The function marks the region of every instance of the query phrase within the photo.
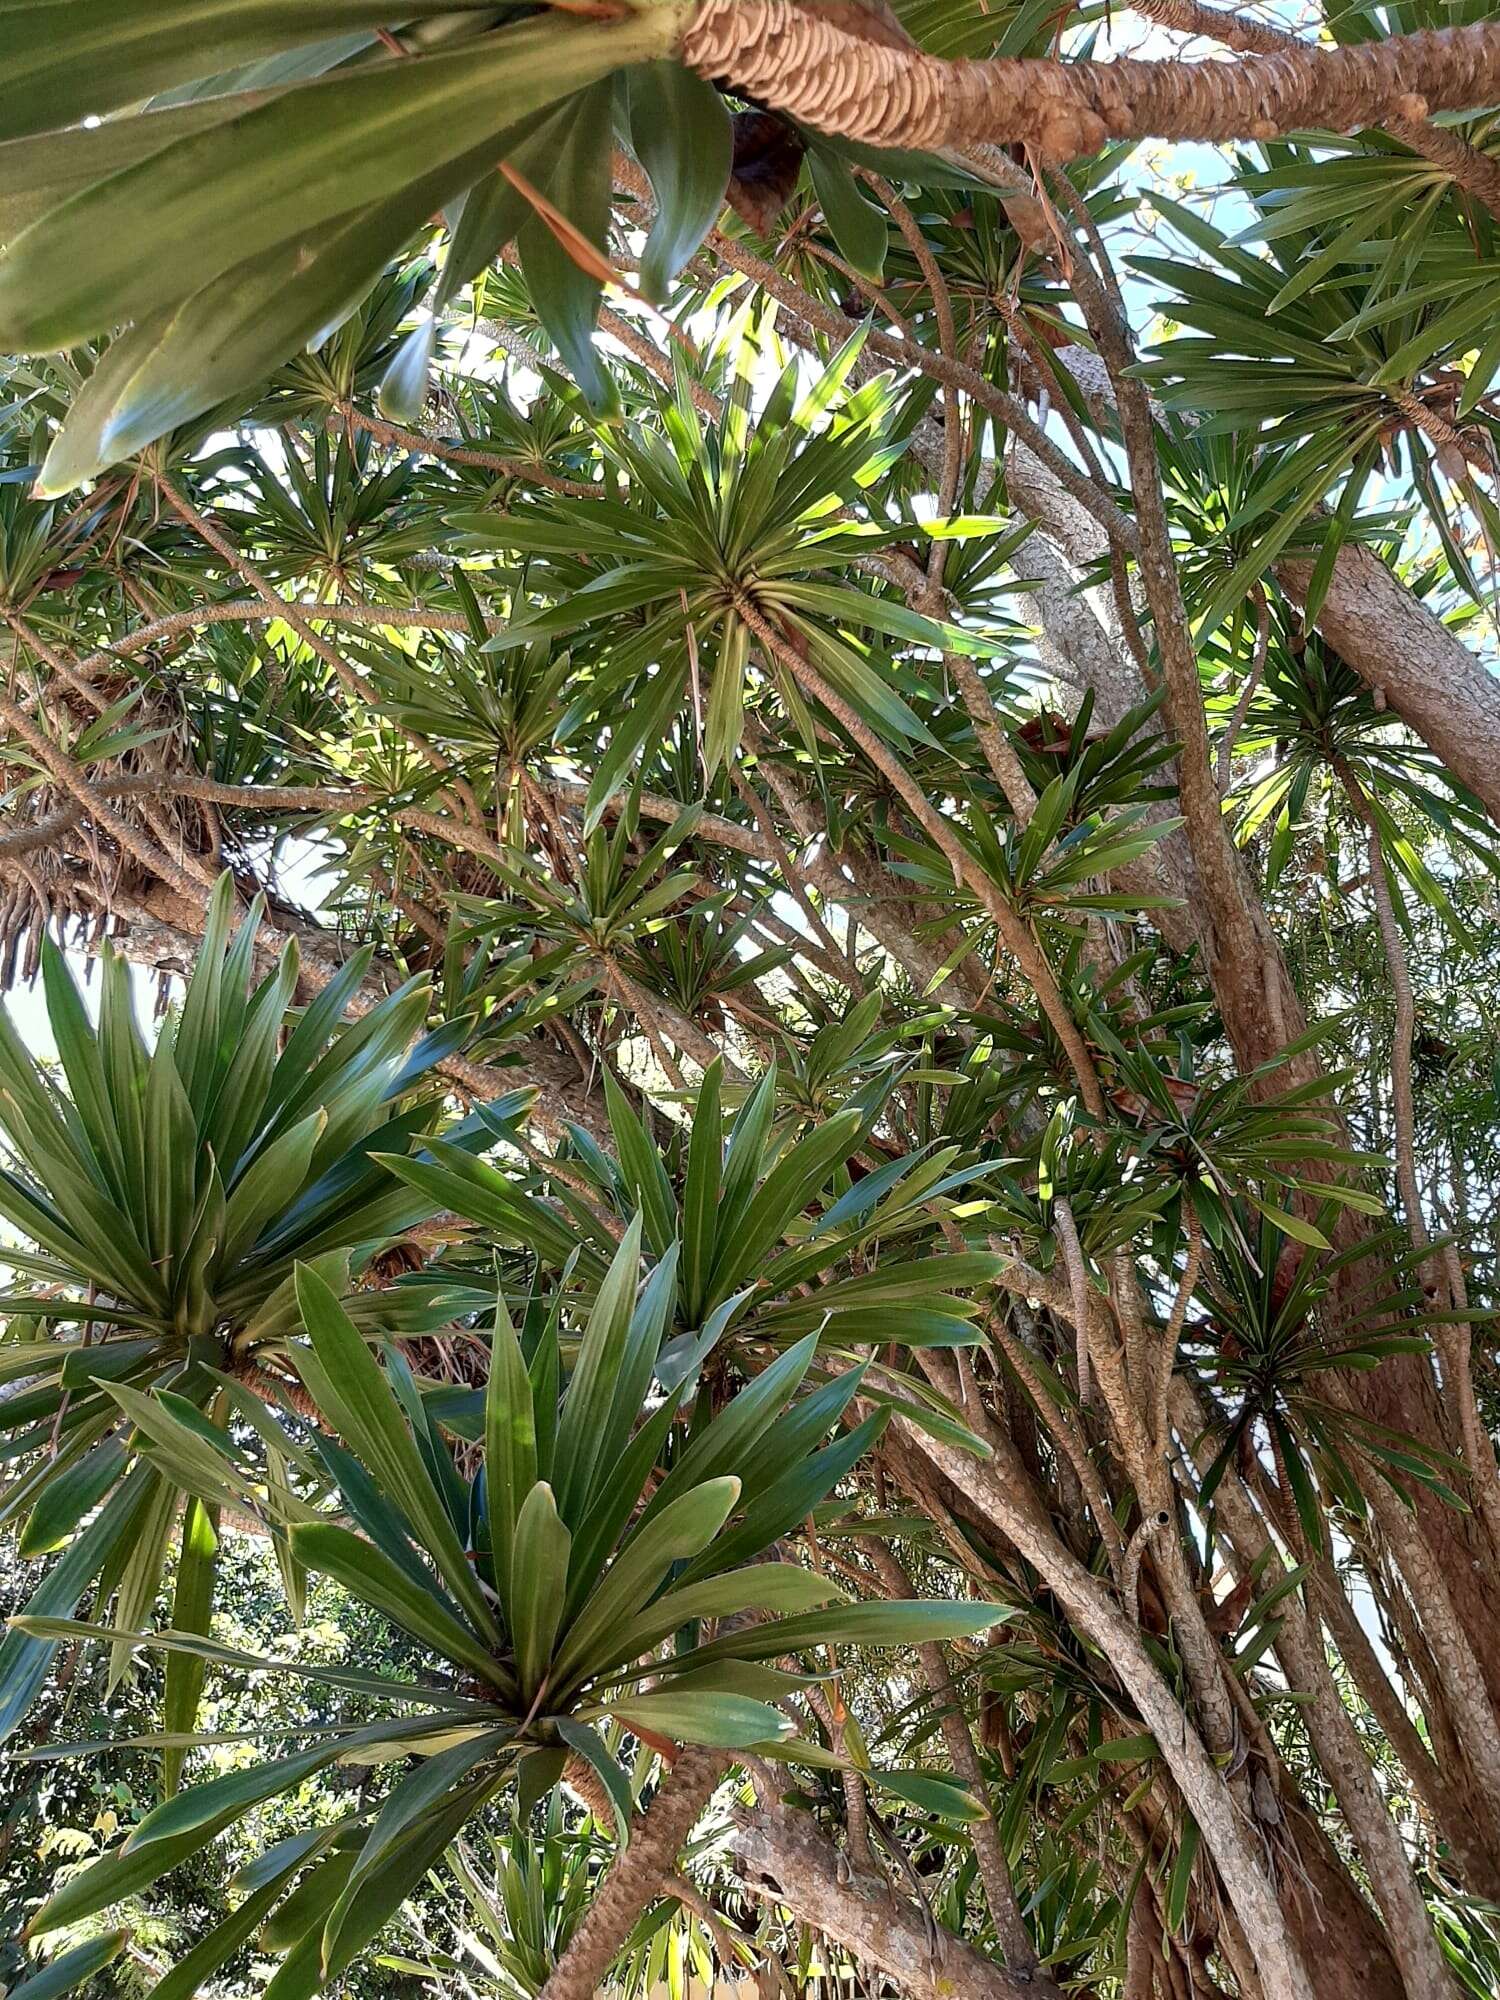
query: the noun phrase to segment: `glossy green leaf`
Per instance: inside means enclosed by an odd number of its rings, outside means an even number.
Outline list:
[[[710,1480],[692,1488],[652,1515],[629,1541],[567,1631],[552,1668],[554,1684],[563,1685],[597,1670],[596,1657],[624,1621],[635,1616],[661,1585],[673,1563],[697,1556],[718,1532],[739,1498],[740,1482],[731,1476]]]
[[[0,336],[19,348],[37,350],[71,346],[126,319],[142,320],[228,269],[347,213],[355,204],[376,205],[423,178],[456,194],[474,175],[469,159],[520,118],[624,64],[658,52],[669,28],[653,9],[606,28],[547,19],[521,23],[474,46],[428,57],[419,64],[383,64],[323,79],[182,138],[63,202],[0,249]],[[563,177],[565,196],[583,189],[577,174]]]
[[[452,1661],[466,1666],[487,1681],[493,1681],[499,1670],[490,1652],[454,1611],[448,1611],[371,1544],[330,1522],[302,1523],[291,1531],[293,1551],[309,1568],[329,1576]]]
[[[613,379],[594,351],[593,337],[602,291],[597,269],[585,269],[578,246],[561,241],[551,220],[536,212],[521,227],[517,241],[523,272],[537,312],[569,371],[598,413],[611,416],[619,405]],[[605,259],[609,213],[613,85],[605,80],[580,91],[564,133],[560,134],[549,177],[550,199],[598,260]]]
[[[434,1562],[448,1590],[481,1633],[492,1639],[498,1636],[494,1618],[396,1400],[369,1348],[328,1285],[305,1265],[297,1273],[297,1296],[313,1348],[302,1368],[315,1399],[336,1430],[404,1512]]]
[[[722,97],[698,76],[674,60],[632,67],[624,76],[630,144],[650,181],[656,209],[641,256],[639,283],[645,297],[660,303],[670,282],[693,255],[722,209],[731,165],[732,133],[730,118]]]
[[[516,1522],[506,1612],[523,1692],[533,1696],[545,1680],[551,1681],[555,1643],[564,1608],[571,1537],[559,1516],[551,1486],[538,1480],[524,1500]]]
[[[879,283],[884,275],[890,223],[883,209],[876,207],[860,190],[847,164],[833,152],[814,145],[807,154],[810,176],[826,222],[842,255],[855,270]]]
[[[793,1733],[795,1725],[783,1712],[763,1702],[731,1693],[675,1693],[665,1690],[610,1703],[610,1713],[628,1728],[639,1724],[654,1733],[679,1742],[734,1749],[786,1738]]]
[[[183,1514],[171,1623],[175,1629],[190,1633],[206,1633],[210,1626],[219,1543],[218,1513],[195,1498],[188,1501]],[[162,1712],[164,1729],[183,1732],[193,1729],[206,1671],[206,1662],[185,1653],[167,1656]],[[162,1794],[170,1798],[179,1786],[184,1752],[169,1749],[162,1754]]]
[[[130,1938],[129,1930],[118,1929],[88,1940],[59,1955],[38,1971],[23,1978],[9,1989],[9,2000],[53,2000],[76,1989],[84,1981],[96,1977],[118,1958]]]

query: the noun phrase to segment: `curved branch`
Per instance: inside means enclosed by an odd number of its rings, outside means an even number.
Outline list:
[[[0,723],[14,734],[56,783],[76,801],[81,813],[93,818],[124,852],[129,853],[148,873],[187,897],[202,896],[204,884],[105,803],[92,783],[65,751],[43,734],[17,704],[0,693]]]
[[[1224,1775],[1195,1731],[1182,1729],[1180,1707],[1136,1628],[1116,1603],[1112,1587],[1073,1556],[1037,1503],[1013,1445],[982,1408],[970,1404],[964,1414],[991,1448],[992,1458],[980,1461],[948,1440],[929,1437],[901,1413],[896,1424],[930,1466],[958,1484],[1006,1538],[1031,1562],[1055,1591],[1071,1619],[1113,1664],[1203,1833],[1204,1843],[1216,1862],[1229,1901],[1248,1934],[1257,1938],[1263,1989],[1269,2000],[1312,2000],[1313,1989],[1263,1855],[1236,1808]],[[924,1372],[944,1394],[956,1393],[952,1374],[935,1356],[919,1356]]]
[[[165,612],[78,662],[73,671],[80,681],[87,681],[161,640],[182,637],[202,627],[226,623],[269,623],[284,619],[287,608],[298,616],[366,629],[429,629],[465,634],[470,628],[464,613],[419,604],[405,607],[289,600],[275,605],[261,598],[235,598]]]
[[[379,791],[355,786],[323,788],[231,785],[179,771],[110,774],[88,779],[89,798],[78,796],[34,822],[0,835],[0,858],[22,855],[51,845],[94,812],[93,800],[134,796],[146,797],[175,796],[246,811],[344,813],[375,802],[383,796]]]
[[[1091,1055],[1046,957],[1030,929],[912,779],[901,761],[801,653],[776,632],[751,599],[737,590],[736,609],[762,649],[831,714],[866,760],[883,775],[954,871],[955,881],[970,888],[1033,990],[1070,1063],[1086,1108],[1095,1116],[1103,1115],[1103,1093]]]
[[[840,1870],[838,1851],[800,1816],[768,1802],[742,1819],[728,1842],[733,1864],[745,1889],[759,1900],[789,1911],[798,1921],[837,1939],[869,1972],[887,1975],[910,2000],[941,2000],[958,1993],[976,2000],[1031,2000],[1048,1985],[998,1965],[940,1925],[930,1932],[916,1909],[882,1881]]]

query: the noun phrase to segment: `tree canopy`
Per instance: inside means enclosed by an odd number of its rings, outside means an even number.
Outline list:
[[[1232,12],[1181,0],[1039,8],[1008,0],[444,0],[0,0],[0,748],[0,1521],[4,1527],[0,1822],[10,1997],[437,1993],[556,2000],[747,1979],[786,1995],[1427,2000],[1500,1990],[1500,1384],[1497,1380],[1500,356],[1500,26],[1470,0]]]

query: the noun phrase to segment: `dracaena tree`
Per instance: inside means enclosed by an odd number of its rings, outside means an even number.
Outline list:
[[[674,1453],[670,1441],[690,1376],[642,1410],[657,1367],[677,1260],[662,1259],[636,1298],[641,1231],[627,1230],[585,1322],[563,1391],[561,1301],[537,1302],[525,1345],[501,1305],[493,1330],[480,1461],[466,1480],[398,1356],[383,1370],[323,1279],[304,1267],[296,1286],[309,1341],[300,1363],[324,1426],[316,1445],[352,1527],[300,1504],[288,1537],[297,1560],[343,1585],[417,1639],[445,1676],[436,1688],[365,1675],[362,1687],[403,1710],[391,1720],[359,1728],[310,1720],[306,1747],[181,1792],[139,1822],[119,1849],[71,1880],[33,1919],[33,1932],[54,1932],[148,1885],[264,1801],[339,1760],[417,1758],[369,1825],[353,1824],[330,1866],[331,1831],[300,1841],[273,1879],[294,1897],[309,1863],[339,1886],[279,1923],[280,1991],[336,1979],[477,1813],[513,1780],[523,1810],[559,1782],[572,1755],[602,1782],[629,1840],[630,1782],[594,1726],[606,1717],[649,1740],[789,1757],[795,1724],[773,1704],[807,1680],[766,1661],[825,1646],[910,1643],[976,1632],[999,1616],[997,1606],[916,1601],[845,1604],[842,1586],[799,1565],[755,1559],[798,1524],[877,1437],[884,1418],[872,1415],[836,1446],[817,1449],[859,1390],[857,1370],[794,1402],[816,1345],[810,1336],[757,1376]],[[166,1391],[129,1403],[147,1456],[214,1506],[256,1501],[231,1442],[197,1423],[191,1403]],[[244,1941],[239,1911],[156,1986],[165,1995],[192,1991]],[[214,1665],[238,1664],[212,1641],[169,1630],[156,1642]],[[24,1617],[20,1631],[45,1637],[94,1628]],[[717,1623],[720,1635],[662,1653],[666,1641]],[[333,1673],[330,1685],[361,1686],[361,1676]],[[268,1660],[261,1671],[301,1673]]]
[[[386,7],[378,0],[0,0],[0,786],[0,972],[25,994],[0,1036],[0,1507],[12,1628],[0,1644],[0,1895],[19,1994],[436,1990],[553,2000],[741,1972],[780,1992],[1243,2000],[1430,2000],[1500,1985],[1500,1480],[1496,1467],[1497,430],[1500,32],[1482,0],[1244,14],[1173,0],[1109,12],[944,0],[604,0]],[[132,1014],[130,962],[159,975],[155,1019]]]
[[[298,1390],[288,1344],[300,1326],[292,1276],[305,1260],[339,1287],[366,1330],[441,1323],[448,1306],[424,1279],[396,1290],[357,1288],[379,1249],[434,1212],[422,1195],[398,1188],[370,1155],[375,1146],[405,1146],[431,1126],[437,1105],[420,1081],[437,1046],[420,1037],[430,998],[419,983],[389,994],[354,1023],[344,1017],[369,965],[362,952],[295,1011],[300,966],[295,943],[260,981],[253,966],[260,910],[252,908],[231,939],[235,885],[226,874],[208,902],[202,950],[177,1008],[146,1046],[125,959],[105,949],[96,1026],[64,957],[48,941],[42,970],[61,1078],[50,1077],[3,1016],[3,1124],[8,1156],[0,1212],[34,1247],[6,1250],[15,1279],[4,1360],[6,1456],[14,1468],[3,1507],[25,1557],[67,1549],[31,1603],[36,1612],[67,1610],[98,1580],[128,1627],[154,1604],[171,1535],[180,1516],[183,1553],[175,1584],[176,1618],[193,1622],[212,1598],[216,1517],[187,1500],[181,1482],[140,1463],[122,1398],[169,1387],[206,1421],[223,1425],[235,1409],[251,1421]],[[53,1649],[13,1634],[3,1644],[5,1734],[17,1728]],[[191,1718],[195,1677],[175,1674],[167,1705],[179,1724]]]

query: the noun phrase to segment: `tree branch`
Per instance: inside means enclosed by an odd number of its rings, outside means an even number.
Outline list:
[[[1239,52],[1268,55],[1303,52],[1308,45],[1278,26],[1227,10],[1201,4],[1201,0],[1131,0],[1136,12],[1183,34],[1208,36]],[[1450,176],[1456,184],[1500,218],[1500,162],[1446,128],[1432,124],[1425,116],[1415,118],[1396,115],[1384,119],[1386,130]]]
[[[614,1958],[643,1910],[676,1872],[677,1855],[730,1764],[722,1751],[693,1747],[682,1751],[645,1811],[635,1816],[628,1840],[593,1897],[583,1921],[538,1996],[538,2000],[594,2000]]]
[[[682,59],[705,76],[826,132],[869,144],[931,151],[985,144],[1030,146],[1043,160],[1063,161],[1095,152],[1112,140],[1152,137],[1204,141],[1270,138],[1307,127],[1344,132],[1395,117],[1417,122],[1433,111],[1478,109],[1500,98],[1500,29],[1491,24],[1418,33],[1336,48],[1308,45],[1232,64],[1122,59],[1107,63],[1004,59],[950,62],[848,31],[844,16],[790,0],[698,0],[677,45]]]

